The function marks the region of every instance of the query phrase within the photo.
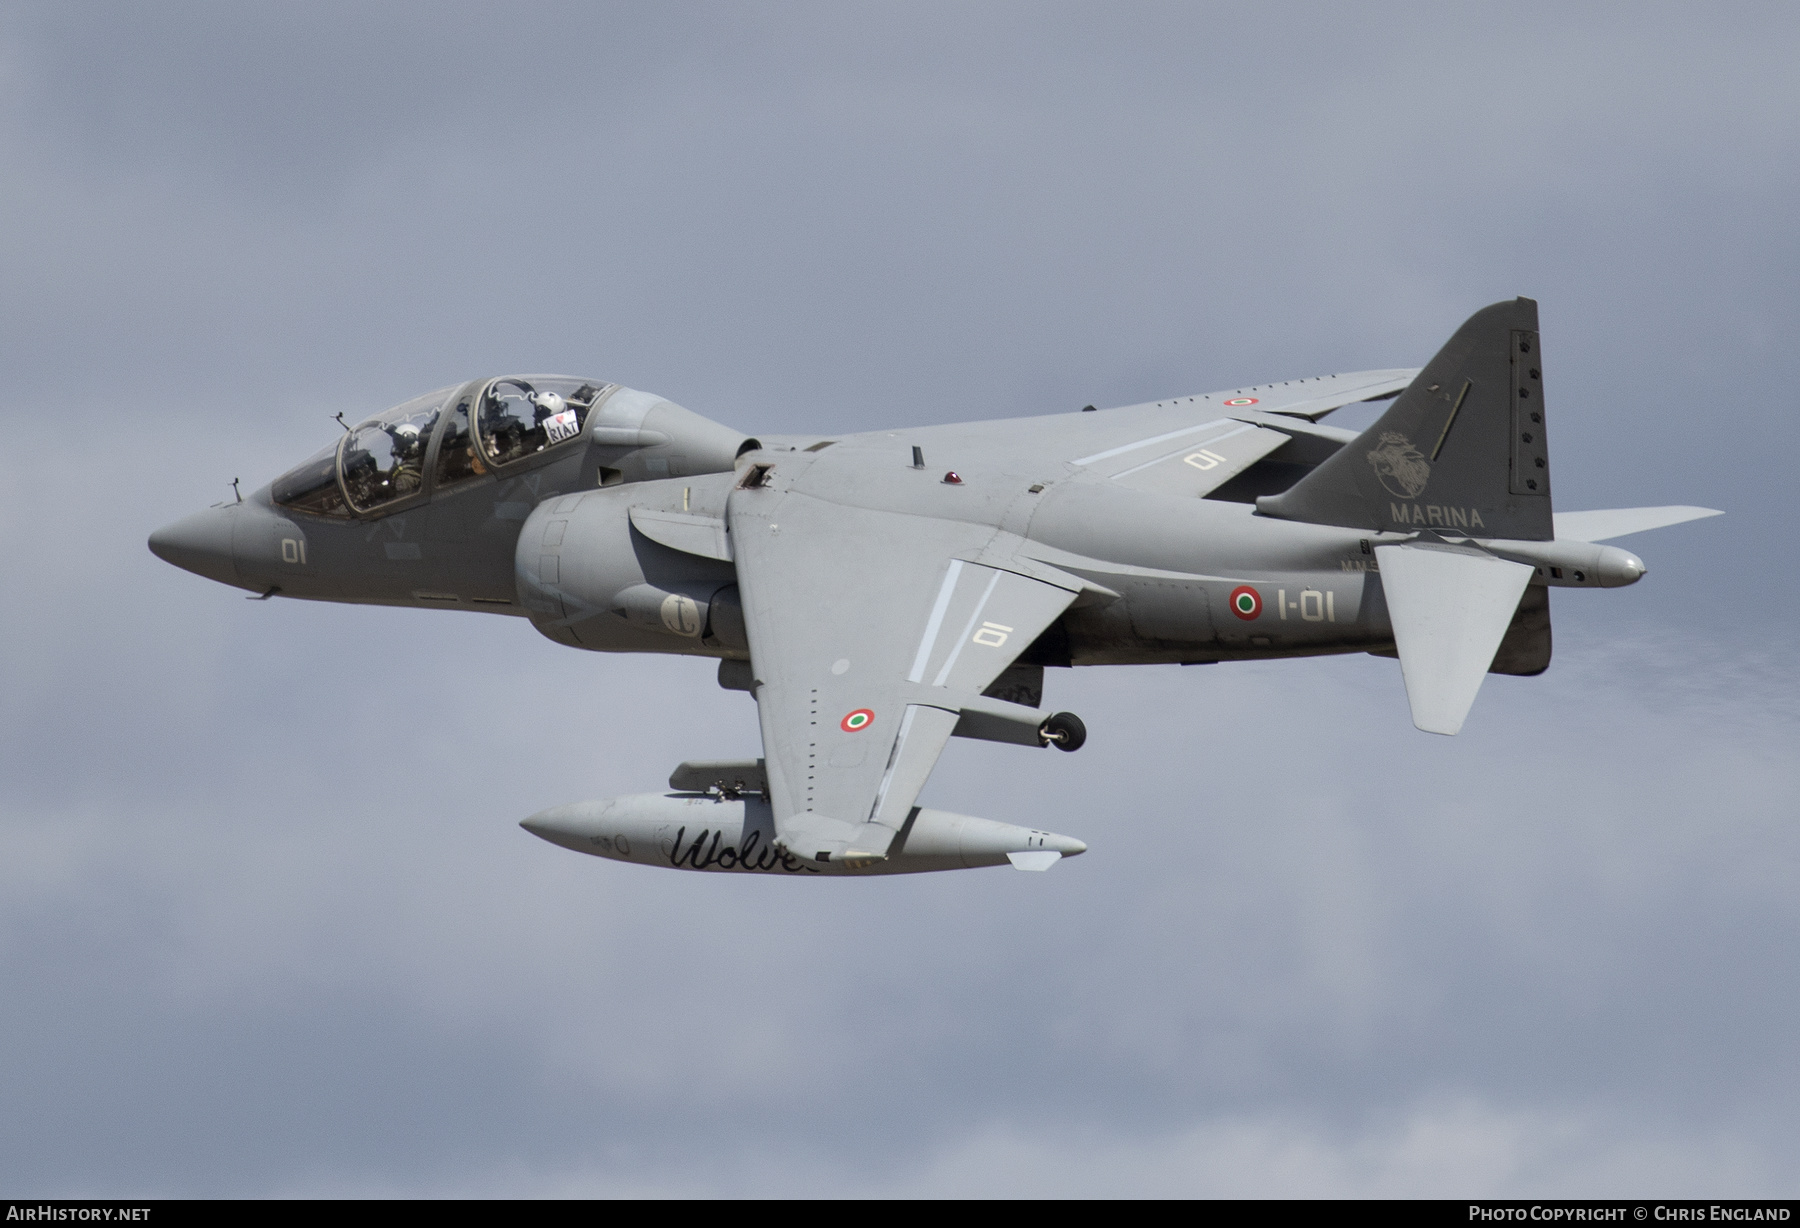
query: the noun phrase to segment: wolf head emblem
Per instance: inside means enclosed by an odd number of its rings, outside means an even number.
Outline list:
[[[1424,491],[1430,477],[1430,464],[1405,436],[1394,432],[1382,432],[1379,446],[1366,455],[1383,487],[1392,494],[1405,498],[1414,498]]]

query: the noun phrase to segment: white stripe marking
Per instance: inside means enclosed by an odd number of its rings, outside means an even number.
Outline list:
[[[905,710],[900,727],[891,751],[889,761],[879,786],[867,821],[875,822],[884,802],[900,759],[904,743],[908,736],[918,705],[908,705]]]
[[[1170,432],[1141,440],[1082,458],[1077,459],[1072,462],[1077,465],[1085,465],[1138,449],[1196,432],[1224,425],[1234,420],[1222,419]]]
[[[963,565],[962,561],[953,559],[950,563],[907,680],[915,683],[921,681],[932,650]]]
[[[933,686],[943,687],[964,646],[968,641],[993,592],[1002,573],[995,569],[988,585],[951,653],[932,683]]]
[[[1118,480],[1180,455],[1182,449],[1159,457],[1152,461],[1112,475],[1112,480]],[[1245,424],[1236,429],[1208,439],[1204,442],[1214,444],[1246,432],[1258,429],[1254,424]]]

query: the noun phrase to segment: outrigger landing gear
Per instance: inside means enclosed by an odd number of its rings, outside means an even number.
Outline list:
[[[1067,712],[1058,712],[1048,718],[1039,729],[1040,744],[1047,746],[1053,745],[1065,752],[1077,751],[1084,743],[1087,735],[1085,725],[1077,715]]]

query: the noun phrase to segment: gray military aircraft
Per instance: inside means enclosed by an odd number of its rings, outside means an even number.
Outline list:
[[[578,649],[717,657],[719,685],[755,696],[765,758],[680,764],[667,791],[555,808],[524,820],[526,829],[566,848],[618,860],[702,870],[802,874],[878,874],[997,865],[1040,870],[1087,847],[1072,837],[916,806],[916,797],[952,735],[1074,752],[1087,736],[1079,718],[1043,707],[1044,667],[1233,661],[1359,652],[1397,658],[1416,727],[1457,734],[1486,673],[1538,675],[1551,661],[1550,588],[1609,588],[1637,582],[1645,564],[1604,540],[1718,513],[1692,506],[1553,513],[1536,303],[1522,298],[1476,312],[1426,367],[1310,378],[1063,415],[851,434],[749,437],[654,395],[600,381],[547,375],[483,379],[433,392],[373,417],[246,499],[220,504],[155,532],[148,544],[161,559],[209,578],[274,597],[482,611],[526,617],[543,636]],[[1393,400],[1361,435],[1319,421],[1347,403]]]

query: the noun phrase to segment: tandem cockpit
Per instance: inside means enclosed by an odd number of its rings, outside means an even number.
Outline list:
[[[579,438],[597,404],[619,390],[617,385],[567,376],[511,376],[441,389],[396,406],[349,429],[341,439],[275,480],[270,489],[271,501],[286,510],[327,517],[364,516],[394,510],[392,506],[540,458]]]

